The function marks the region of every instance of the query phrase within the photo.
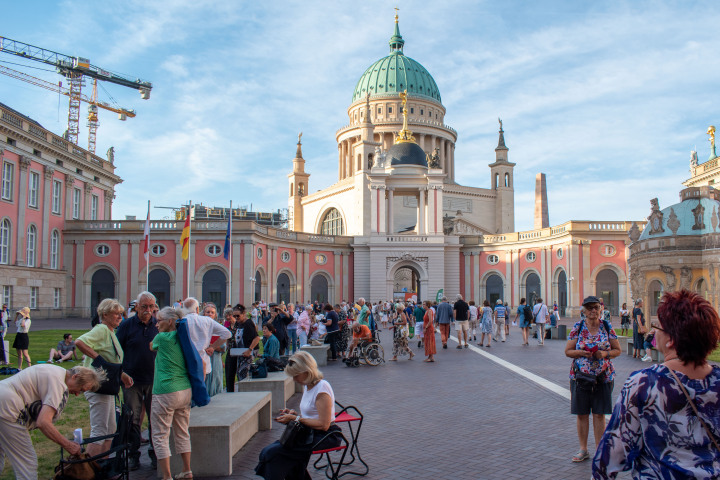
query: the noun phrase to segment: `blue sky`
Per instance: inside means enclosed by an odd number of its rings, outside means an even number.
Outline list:
[[[303,150],[312,191],[329,186],[337,179],[336,130],[347,124],[346,112],[356,82],[369,65],[387,54],[396,4],[400,9],[400,28],[405,41],[405,54],[422,63],[435,78],[447,110],[446,123],[457,130],[456,180],[463,185],[490,187],[489,168],[497,141],[497,117],[503,118],[510,160],[515,163],[516,230],[532,229],[535,173],[547,174],[551,225],[570,220],[639,220],[649,215],[649,199],[658,196],[662,208],[678,201],[678,193],[689,174],[690,152],[696,145],[701,163],[709,157],[707,126],[720,123],[720,66],[716,31],[720,22],[720,2],[442,1],[366,1],[268,2],[197,0],[103,2],[76,0],[64,2],[33,2],[33,15],[22,1],[4,4],[1,35],[60,52],[89,58],[94,65],[154,82],[151,99],[144,102],[136,91],[111,85],[105,87],[122,107],[137,109],[137,117],[120,123],[111,112],[101,111],[97,151],[101,154],[114,145],[117,171],[125,182],[117,187],[113,217],[144,216],[147,203],[175,207],[190,200],[208,205],[252,205],[256,209],[273,210],[287,206],[287,174],[291,169],[298,132],[303,131]],[[36,87],[0,75],[0,100],[60,134],[66,129],[67,101]],[[54,82],[59,76],[48,71],[19,69]],[[85,120],[81,120],[80,146],[87,147]],[[152,218],[164,218],[168,210],[153,210]],[[1,55],[0,61],[17,62],[16,57]]]

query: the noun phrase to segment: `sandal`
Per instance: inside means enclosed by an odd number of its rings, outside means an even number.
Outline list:
[[[193,475],[191,471],[185,471],[187,472],[182,472],[177,475],[173,476],[175,480],[180,480],[184,479],[187,480],[191,480],[193,479]]]
[[[577,463],[582,462],[590,458],[589,453],[587,450],[580,450],[576,455],[572,457],[572,461]]]

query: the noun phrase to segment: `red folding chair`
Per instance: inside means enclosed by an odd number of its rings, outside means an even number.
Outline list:
[[[325,456],[327,464],[319,468],[325,468],[325,476],[331,480],[338,480],[340,477],[340,470],[344,464],[344,459],[348,449],[348,442],[345,436],[340,431],[336,431],[327,434],[319,441],[314,445],[312,453],[313,455],[317,454],[321,456],[314,464],[315,468],[318,468],[316,464]],[[337,436],[341,438],[342,444],[338,446],[325,449],[316,449],[323,441],[333,435]],[[339,462],[333,462],[330,456],[330,452],[342,451],[342,455]]]
[[[343,466],[351,466],[356,460],[363,465],[359,470],[354,470],[343,472],[340,477],[350,474],[360,476],[366,476],[369,472],[369,466],[361,457],[357,443],[364,418],[361,412],[354,406],[344,406],[336,401],[335,404],[341,409],[336,415],[334,422],[338,424],[343,423],[347,423],[350,431],[350,460]],[[316,469],[327,468],[327,465],[320,465],[322,457],[313,464]],[[357,421],[357,429],[352,425]]]

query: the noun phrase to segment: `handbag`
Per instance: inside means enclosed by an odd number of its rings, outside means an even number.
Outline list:
[[[685,387],[680,381],[674,371],[668,367],[668,369],[675,380],[679,385],[695,414],[697,418],[700,422],[708,435],[711,441],[717,450],[720,451],[720,447],[717,441],[712,433],[706,423],[702,420],[696,407]]]
[[[312,437],[310,428],[303,425],[298,420],[292,420],[286,424],[286,428],[280,438],[279,441],[282,446],[286,448],[291,449],[299,445],[306,445]]]
[[[105,370],[107,376],[107,380],[101,384],[99,389],[95,393],[114,396],[119,394],[121,384],[122,368],[122,363],[113,363],[109,362],[100,355],[98,355],[91,364],[92,367],[97,368],[101,368]],[[119,359],[120,355],[114,341],[111,336],[111,342],[117,356]]]
[[[591,374],[580,371],[575,360],[573,362],[573,369],[575,376],[575,380],[578,387],[582,389],[590,390],[594,389],[597,384],[604,380],[605,375],[603,371],[600,375]]]
[[[251,365],[250,370],[251,378],[267,378],[268,374],[267,365],[266,367],[264,359],[259,359],[257,363]]]
[[[60,462],[55,468],[54,480],[91,480],[95,479],[97,474],[101,469],[96,461],[82,461],[90,457],[86,452],[79,455],[70,455],[67,460]]]

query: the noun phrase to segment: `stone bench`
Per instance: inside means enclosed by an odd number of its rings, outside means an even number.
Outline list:
[[[245,379],[235,383],[235,392],[270,392],[272,401],[271,408],[273,412],[286,408],[286,402],[296,392],[295,383],[284,371],[279,372],[269,372],[267,378],[259,378],[253,379],[249,376]]]
[[[306,352],[313,356],[316,361],[318,366],[326,366],[329,353],[330,349],[330,345],[326,344],[318,346],[305,345],[300,347],[301,350]]]
[[[650,351],[650,355],[653,361],[660,363],[664,363],[664,355],[658,350],[653,347]],[[628,338],[627,343],[627,355],[633,355],[633,347],[634,349],[633,339]],[[647,353],[644,349],[640,349],[643,355]]]
[[[189,429],[191,440],[191,467],[195,477],[216,477],[232,475],[232,458],[258,431],[271,429],[272,418],[271,413],[271,392],[246,392],[244,393],[221,393],[213,397],[207,406],[191,408]],[[182,461],[180,455],[175,453],[171,433],[171,469],[175,472],[182,472]]]

